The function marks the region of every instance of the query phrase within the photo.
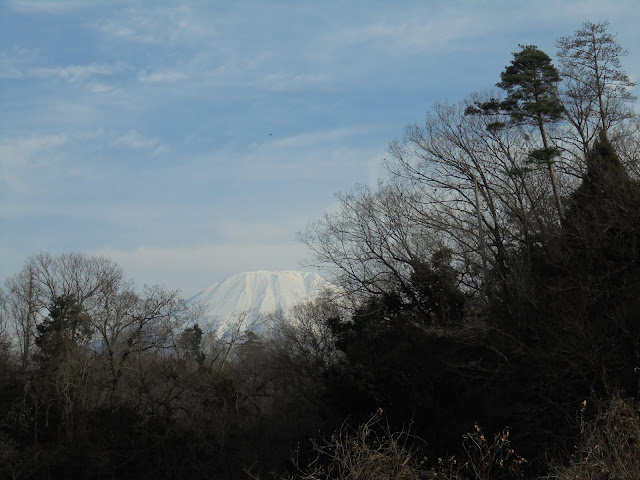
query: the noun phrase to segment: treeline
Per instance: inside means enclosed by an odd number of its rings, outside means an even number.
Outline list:
[[[113,261],[76,254],[34,256],[4,285],[0,326],[0,474],[10,478],[192,478],[393,479],[640,478],[640,119],[634,109],[633,85],[620,64],[625,52],[604,23],[586,23],[574,34],[557,40],[557,65],[534,45],[521,45],[499,77],[496,90],[477,94],[458,104],[435,104],[422,125],[409,125],[403,138],[391,144],[387,180],[375,188],[359,188],[340,196],[340,208],[317,221],[300,235],[314,254],[314,265],[328,269],[341,288],[285,314],[271,316],[264,336],[246,331],[241,317],[231,335],[221,338],[208,331],[202,311],[158,287],[137,291]]]
[[[257,463],[274,470],[289,459],[291,446],[315,433],[324,423],[317,407],[322,373],[335,354],[327,332],[321,328],[327,318],[337,316],[337,308],[324,300],[296,307],[286,320],[277,314],[267,319],[269,338],[261,338],[249,331],[245,315],[239,315],[231,332],[220,338],[209,327],[206,316],[197,305],[188,305],[174,292],[153,286],[137,292],[118,265],[109,259],[72,253],[55,256],[43,253],[28,259],[22,271],[7,280],[2,296],[0,368],[0,478],[245,478],[245,470]]]

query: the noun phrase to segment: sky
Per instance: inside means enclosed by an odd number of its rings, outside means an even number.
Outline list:
[[[405,125],[421,121],[434,102],[459,102],[474,92],[492,88],[520,44],[534,44],[554,57],[556,38],[573,34],[585,21],[608,21],[620,44],[630,51],[622,65],[633,81],[640,80],[640,4],[637,0],[505,1],[247,0],[224,1],[0,0],[0,281],[19,271],[30,256],[40,253],[80,252],[112,258],[137,285],[159,284],[189,296],[234,273],[256,270],[298,269],[311,254],[295,235],[336,205],[335,193],[347,191],[358,185],[374,185],[386,174],[382,165],[389,142],[402,136]]]

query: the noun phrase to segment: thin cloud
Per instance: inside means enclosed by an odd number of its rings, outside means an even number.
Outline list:
[[[119,11],[114,15],[101,21],[99,28],[103,33],[115,39],[146,44],[161,45],[196,44],[210,34],[211,30],[189,7],[184,5],[177,7],[130,8]]]
[[[123,64],[102,64],[98,63],[78,64],[50,67],[35,66],[39,59],[37,51],[16,47],[10,50],[6,50],[0,53],[0,78],[10,79],[33,78],[48,80],[54,78],[61,79],[73,84],[87,82],[95,78],[111,77],[123,72],[126,68]]]
[[[46,68],[33,68],[29,73],[33,76],[45,78],[54,77],[59,77],[73,83],[81,81],[93,76],[100,76],[111,75],[115,73],[114,67],[108,65],[92,64],[86,65],[70,65],[62,67]]]
[[[159,140],[152,138],[146,137],[135,130],[130,130],[125,134],[117,137],[114,141],[114,144],[128,147],[136,150],[145,149],[152,149],[157,150],[161,145]]]
[[[167,70],[165,71],[157,71],[149,73],[144,72],[139,75],[139,80],[144,83],[173,83],[183,81],[189,78],[187,74],[183,72],[175,70]]]
[[[478,32],[476,24],[471,18],[462,16],[454,19],[449,19],[446,23],[432,20],[424,22],[376,23],[363,26],[352,31],[344,32],[342,37],[346,43],[355,44],[372,43],[385,50],[400,51],[410,51],[418,49],[423,51],[440,52],[444,48],[451,47],[454,42],[468,38]]]
[[[25,68],[27,68],[29,64],[33,62],[36,57],[36,53],[32,50],[19,47],[14,47],[11,49],[0,52],[0,78],[11,79],[23,78]]]
[[[85,0],[57,0],[53,1],[49,0],[9,0],[7,3],[12,10],[20,12],[35,13],[43,13],[55,15],[59,15],[69,13],[70,11],[96,7],[96,6],[112,4],[118,2],[113,0],[93,0],[89,2]]]
[[[266,270],[299,269],[301,260],[307,253],[305,246],[295,241],[283,242],[274,244],[247,239],[242,242],[235,242],[177,247],[142,246],[132,249],[104,248],[88,252],[94,255],[106,256],[114,260],[124,268],[126,275],[133,278],[138,286],[156,283],[158,279],[170,279],[171,284],[164,284],[169,288],[181,289],[187,297],[193,295],[216,281],[220,281],[229,275],[243,271]]]
[[[239,241],[244,242],[252,238],[260,238],[261,242],[265,244],[272,244],[281,242],[287,238],[290,232],[283,228],[282,224],[278,224],[271,222],[260,222],[220,221],[217,225],[217,229],[222,236],[229,242]]]
[[[312,146],[315,145],[325,145],[328,143],[333,143],[347,139],[347,138],[368,133],[367,129],[361,128],[343,128],[326,131],[309,132],[276,140],[274,144],[279,147],[288,148],[295,147],[295,148]]]
[[[0,183],[4,183],[8,190],[17,192],[25,190],[29,176],[27,170],[38,156],[44,152],[50,153],[67,142],[68,138],[66,135],[52,134],[48,135],[34,135],[27,137],[11,138],[7,138],[0,140],[0,169],[2,173],[0,176]]]
[[[102,83],[91,82],[86,84],[86,88],[90,91],[94,93],[99,93],[97,94],[116,92],[114,91],[119,90],[114,86]]]
[[[41,136],[35,135],[27,137],[11,138],[7,138],[0,140],[0,165],[5,169],[26,164],[38,153],[58,147],[67,142],[68,135],[51,134]]]
[[[288,91],[301,88],[308,89],[314,88],[320,86],[324,86],[331,85],[335,78],[333,75],[326,73],[289,73],[281,72],[279,73],[273,73],[265,75],[261,82],[266,89],[277,91]]]

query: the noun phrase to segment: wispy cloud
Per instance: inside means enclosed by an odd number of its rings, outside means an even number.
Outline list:
[[[25,71],[37,56],[35,51],[21,47],[15,46],[12,48],[0,52],[0,78],[15,79],[25,76]]]
[[[104,87],[102,91],[113,89],[103,82],[95,82],[97,78],[104,79],[123,73],[127,68],[123,63],[113,64],[90,63],[86,64],[75,64],[50,67],[37,66],[37,62],[43,60],[37,51],[20,47],[14,48],[0,52],[0,78],[10,79],[33,78],[47,80],[55,78],[63,80],[72,84],[85,84],[91,91],[97,91],[95,86],[100,84]]]
[[[4,167],[15,165],[23,164],[33,157],[36,153],[62,145],[67,141],[67,136],[63,135],[51,134],[51,135],[22,137],[20,138],[7,138],[0,140],[0,164]]]
[[[96,76],[107,76],[112,75],[120,69],[112,65],[90,64],[85,65],[71,65],[60,67],[42,67],[30,69],[27,73],[31,76],[44,78],[57,77],[68,81],[74,83],[85,80],[88,78]]]
[[[159,153],[164,150],[161,143],[158,139],[146,137],[135,130],[129,130],[126,134],[118,136],[114,139],[114,144],[127,147],[132,149],[139,150],[145,149],[146,150],[154,150],[154,152]]]
[[[352,128],[343,128],[325,131],[307,132],[297,135],[275,140],[274,145],[285,148],[300,147],[306,147],[316,145],[324,145],[341,141],[354,136],[368,133],[367,129],[359,127]]]
[[[326,73],[307,73],[285,72],[279,72],[277,73],[270,73],[265,75],[260,82],[266,89],[277,91],[288,91],[301,88],[308,89],[312,89],[317,87],[330,85],[335,78],[332,74]]]
[[[185,80],[190,77],[184,72],[175,70],[164,70],[166,71],[142,72],[139,75],[139,80],[144,83],[173,83]]]
[[[470,37],[478,33],[479,29],[476,21],[462,13],[457,17],[443,22],[426,15],[416,15],[412,21],[401,20],[395,21],[376,22],[358,26],[354,29],[345,29],[334,39],[346,45],[360,45],[369,43],[377,48],[396,52],[411,53],[415,50],[437,52],[454,47],[453,43]]]
[[[243,271],[264,270],[299,269],[301,259],[306,255],[306,248],[297,241],[282,242],[276,244],[257,241],[246,240],[242,242],[235,242],[216,244],[209,244],[175,248],[169,247],[143,246],[132,249],[104,248],[92,251],[91,254],[106,256],[121,264],[138,285],[158,283],[158,279],[173,279],[165,287],[182,289],[185,296],[192,296],[212,283],[219,281],[232,274]]]
[[[93,8],[100,5],[115,4],[118,0],[113,1],[105,0],[92,0],[90,3],[85,0],[8,0],[7,5],[15,11],[23,12],[42,13],[57,15],[65,14],[71,11],[80,9]]]
[[[127,8],[119,11],[114,15],[101,21],[99,27],[103,33],[113,38],[127,41],[157,45],[195,44],[205,36],[212,34],[212,30],[189,6],[183,5],[177,7],[155,6],[151,8]]]
[[[89,91],[94,93],[101,94],[105,93],[114,92],[118,90],[118,88],[114,86],[103,83],[95,82],[88,82],[85,86]]]
[[[10,138],[0,139],[0,168],[2,172],[0,176],[0,183],[4,183],[7,189],[14,191],[20,191],[25,189],[28,176],[28,169],[38,156],[44,152],[49,153],[67,142],[68,137],[65,135],[53,134],[39,136],[33,135],[28,137]]]

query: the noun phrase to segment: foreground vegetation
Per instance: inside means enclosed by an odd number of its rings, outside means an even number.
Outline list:
[[[112,260],[76,254],[34,256],[4,285],[0,323],[0,475],[9,478],[83,478],[472,479],[639,479],[640,467],[640,121],[633,108],[632,84],[620,65],[625,52],[602,24],[585,23],[578,32],[558,40],[558,70],[548,55],[531,45],[520,46],[493,92],[475,94],[459,105],[434,105],[424,124],[408,126],[404,138],[390,144],[389,178],[375,189],[360,188],[341,196],[341,207],[310,226],[300,237],[313,251],[315,265],[329,270],[342,289],[268,319],[264,336],[246,331],[241,315],[233,332],[221,339],[207,329],[203,312],[158,286],[137,291]]]

